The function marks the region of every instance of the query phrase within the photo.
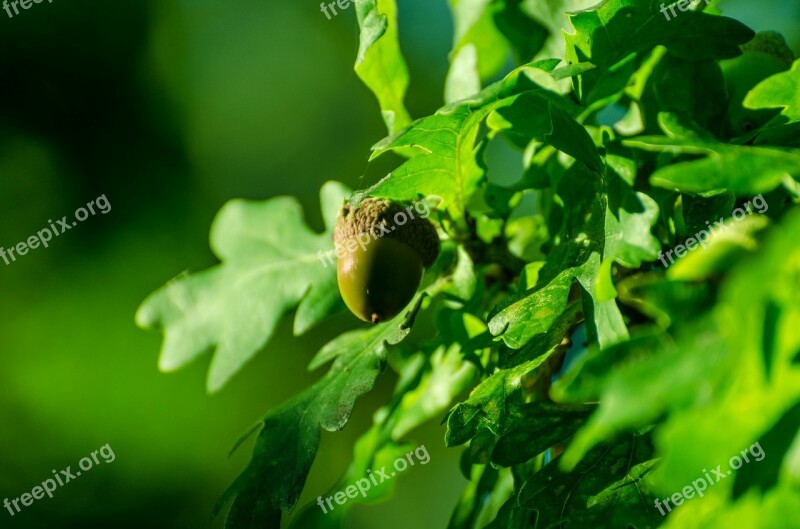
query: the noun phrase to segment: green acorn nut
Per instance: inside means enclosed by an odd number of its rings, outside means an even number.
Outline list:
[[[334,233],[334,239],[339,257],[337,265],[337,276],[340,292],[345,303],[351,312],[364,321],[375,323],[386,321],[394,317],[411,301],[419,287],[424,270],[436,260],[440,247],[438,235],[433,224],[425,218],[431,211],[423,201],[415,205],[403,204],[384,199],[366,198],[357,207],[345,205],[337,218]],[[419,211],[418,204],[424,204],[424,211]]]

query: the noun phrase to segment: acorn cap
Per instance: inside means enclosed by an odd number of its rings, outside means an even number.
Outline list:
[[[387,199],[365,198],[357,207],[345,203],[336,220],[333,239],[337,246],[347,240],[363,234],[370,234],[370,238],[388,237],[408,245],[421,257],[423,264],[426,268],[433,264],[439,254],[440,242],[436,229],[432,223],[422,216],[412,207],[408,209],[411,204],[394,202]]]
[[[782,34],[774,31],[766,31],[757,33],[753,39],[740,47],[744,53],[763,53],[771,56],[784,63],[787,68],[791,66],[795,59],[794,53],[787,44]]]

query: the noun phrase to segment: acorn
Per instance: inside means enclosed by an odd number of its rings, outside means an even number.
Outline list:
[[[364,321],[378,323],[386,321],[397,315],[413,298],[421,282],[424,270],[434,263],[439,253],[440,244],[436,228],[411,205],[386,199],[366,198],[356,206],[345,204],[337,217],[334,233],[334,241],[337,247],[337,279],[342,298],[352,313]]]
[[[781,34],[773,31],[760,32],[750,41],[741,47],[742,55],[732,59],[721,61],[720,65],[724,75],[729,98],[727,125],[730,133],[736,136],[744,134],[761,127],[776,113],[772,110],[754,110],[743,107],[743,102],[748,92],[766,78],[789,69],[794,60],[794,55]]]

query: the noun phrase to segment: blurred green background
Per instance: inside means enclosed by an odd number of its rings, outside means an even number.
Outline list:
[[[336,317],[308,336],[292,338],[289,317],[263,352],[217,396],[204,393],[208,355],[188,369],[167,376],[156,369],[161,336],[139,330],[133,324],[134,311],[146,295],[185,269],[199,270],[215,263],[207,244],[208,227],[221,204],[234,196],[261,199],[283,194],[298,196],[313,227],[321,229],[317,189],[330,178],[363,188],[387,172],[383,164],[366,165],[370,146],[385,134],[376,102],[351,71],[359,40],[353,7],[328,21],[315,1],[242,0],[235,2],[204,0],[56,0],[39,4],[10,19],[0,10],[0,246],[10,247],[104,193],[111,203],[111,213],[96,216],[8,266],[0,261],[0,499],[18,497],[51,476],[51,470],[77,466],[79,460],[108,442],[117,456],[113,463],[100,465],[13,517],[0,509],[0,527],[42,528],[147,527],[151,529],[221,527],[221,519],[209,522],[211,506],[249,459],[249,445],[227,459],[232,443],[266,411],[318,378],[304,367],[323,342],[356,323],[348,314]],[[427,444],[432,462],[400,477],[393,501],[355,508],[348,528],[444,528],[464,482],[457,468],[459,451],[443,449],[443,430],[435,424],[417,433],[413,441]],[[415,117],[430,113],[440,105],[452,25],[444,0],[399,0],[401,39],[413,77],[407,106]],[[347,466],[353,443],[392,389],[394,377],[382,376],[376,390],[357,404],[355,415],[343,433],[325,435],[301,503],[325,492]],[[720,3],[725,12],[756,28],[781,30],[800,52],[800,5],[794,0],[741,0]]]

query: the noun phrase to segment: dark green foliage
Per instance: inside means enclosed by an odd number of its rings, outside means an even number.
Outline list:
[[[691,10],[668,22],[649,0],[606,0],[588,10],[588,2],[451,1],[456,28],[443,108],[413,121],[402,103],[409,75],[397,41],[395,0],[356,0],[362,39],[355,70],[376,96],[391,135],[374,145],[372,159],[391,150],[405,159],[388,176],[348,198],[351,205],[373,196],[405,201],[423,197],[438,205],[435,220],[443,241],[442,254],[427,273],[417,300],[394,321],[339,336],[321,350],[311,367],[334,360],[330,372],[315,385],[265,416],[251,462],[220,503],[233,500],[226,526],[233,529],[276,527],[297,501],[317,451],[321,428],[334,432],[345,426],[357,398],[369,390],[388,361],[401,377],[393,397],[355,447],[353,462],[340,483],[351,483],[407,447],[413,429],[427,420],[443,420],[447,446],[466,445],[461,469],[470,480],[450,522],[451,529],[516,528],[793,527],[800,503],[800,448],[797,407],[800,397],[800,237],[799,64],[758,84],[742,102],[749,109],[771,109],[773,117],[747,135],[735,137],[727,130],[728,94],[719,61],[737,56],[754,31],[729,18]],[[315,252],[332,248],[328,236],[308,233],[291,199],[279,198],[256,204],[226,206],[212,229],[212,245],[223,263],[209,271],[178,277],[140,308],[139,323],[165,329],[162,368],[175,369],[210,348],[217,348],[208,386],[216,390],[266,342],[278,318],[299,304],[294,327],[299,334],[341,307],[331,274],[316,262]],[[707,469],[724,463],[761,438],[769,463],[751,462],[702,498],[693,498],[662,519],[652,501],[682,490]],[[516,180],[500,174],[484,157],[491,142],[504,142],[524,153]],[[325,518],[311,506],[294,519],[293,527],[345,527],[346,507]],[[330,183],[323,190],[323,211],[330,226],[347,193]],[[720,229],[693,247],[686,240],[719,221]],[[424,318],[423,330],[408,335],[414,318]],[[669,261],[662,255],[683,244]],[[279,294],[264,296],[267,284]]]

